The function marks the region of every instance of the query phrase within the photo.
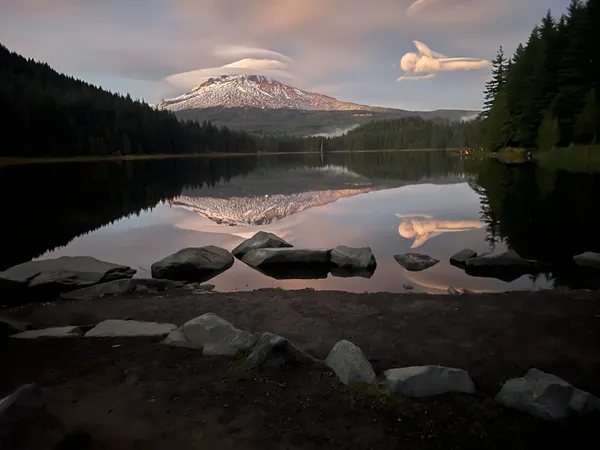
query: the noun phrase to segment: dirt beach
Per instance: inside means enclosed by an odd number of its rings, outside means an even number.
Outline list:
[[[182,289],[151,295],[136,294],[88,301],[35,304],[0,310],[0,315],[26,320],[37,326],[92,324],[107,318],[146,320],[179,324],[207,312],[216,313],[236,326],[254,332],[270,331],[288,338],[304,350],[322,359],[339,339],[347,339],[360,346],[379,376],[387,368],[426,364],[445,365],[467,369],[481,392],[475,396],[441,396],[419,401],[393,398],[379,389],[360,389],[343,387],[332,374],[318,367],[297,368],[268,373],[237,371],[235,362],[225,358],[207,358],[197,351],[167,347],[150,338],[108,339],[77,338],[28,341],[0,340],[4,364],[0,376],[0,396],[29,381],[45,386],[51,407],[72,429],[84,431],[94,438],[94,448],[147,449],[215,447],[220,449],[397,448],[562,448],[599,437],[598,414],[554,424],[500,407],[491,400],[506,379],[520,376],[533,367],[555,374],[581,388],[600,396],[600,292],[517,292],[506,294],[439,296],[420,294],[355,294],[342,292],[263,290],[249,292],[196,295]]]

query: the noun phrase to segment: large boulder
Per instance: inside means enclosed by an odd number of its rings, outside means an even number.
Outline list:
[[[577,255],[573,257],[574,263],[579,266],[594,269],[600,269],[600,254],[592,252],[584,252],[583,254]]]
[[[207,313],[189,321],[169,334],[164,342],[169,345],[203,350],[203,354],[208,355],[220,355],[233,356],[242,351],[247,351],[251,349],[254,344],[255,340],[254,336],[250,333],[236,328],[232,324],[213,313]]]
[[[371,365],[362,352],[360,348],[355,345],[351,342],[345,340],[341,340],[335,344],[325,360],[325,364],[333,370],[341,381],[346,385],[354,383],[363,383],[374,384],[376,381],[376,376]]]
[[[152,264],[151,269],[153,278],[181,281],[194,281],[203,282],[230,268],[234,264],[234,259],[230,252],[224,249],[214,246],[205,246],[207,247],[189,248],[183,249],[159,261]]]
[[[476,276],[497,278],[506,281],[512,281],[526,274],[536,274],[544,271],[547,267],[543,263],[533,260],[528,260],[523,258],[513,251],[506,251],[506,252],[495,254],[487,254],[468,259],[464,263],[467,274]]]
[[[282,337],[268,332],[264,332],[245,361],[246,368],[276,368],[285,365],[298,365],[317,362],[317,360],[298,348],[288,340]]]
[[[330,250],[312,249],[278,248],[270,248],[268,249],[261,249],[251,250],[243,256],[242,261],[251,266],[257,268],[262,268],[275,265],[282,266],[322,265],[329,265]]]
[[[294,246],[270,232],[259,231],[253,237],[246,240],[231,251],[233,255],[238,258],[242,258],[247,253],[252,250],[268,248],[290,248]]]
[[[29,384],[21,387],[6,397],[0,400],[0,449],[7,450],[25,449],[30,450],[54,450],[66,436],[65,426],[54,416],[48,412],[42,390],[37,385]]]
[[[149,336],[165,336],[175,329],[175,325],[167,323],[143,322],[131,320],[105,320],[94,327],[83,336],[88,337],[126,337]]]
[[[331,251],[330,258],[331,264],[342,269],[357,270],[364,270],[374,268],[377,264],[371,249],[369,247],[355,248],[343,246],[338,246]]]
[[[600,399],[586,392],[576,388],[569,383],[554,375],[546,373],[536,369],[530,369],[524,377],[508,380],[496,397],[496,401],[508,407],[516,408],[530,413],[535,416],[545,419],[562,419],[576,413],[583,413],[600,410]]]
[[[127,266],[101,261],[91,257],[74,257],[64,256],[59,258],[33,261],[17,265],[0,273],[0,291],[8,293],[21,293],[26,290],[35,296],[46,297],[56,296],[62,293],[101,283],[119,279],[131,278],[136,271]]]
[[[65,300],[86,300],[95,298],[99,298],[110,295],[120,295],[129,293],[135,291],[140,291],[139,287],[144,287],[161,291],[166,289],[183,287],[184,283],[179,281],[164,280],[158,279],[143,279],[133,278],[135,279],[116,280],[92,286],[61,294],[61,298]]]
[[[405,397],[425,397],[447,393],[475,393],[475,387],[473,382],[467,372],[461,369],[432,365],[428,366],[419,366],[391,369],[384,372],[384,375],[392,392]]]
[[[463,268],[466,266],[465,262],[469,259],[477,257],[477,252],[470,249],[464,249],[450,257],[450,264]]]
[[[405,254],[399,254],[394,256],[397,262],[407,270],[416,272],[425,270],[439,263],[439,260],[433,258],[429,256],[415,253],[409,253]]]

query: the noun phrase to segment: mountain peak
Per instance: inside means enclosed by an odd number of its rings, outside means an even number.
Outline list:
[[[255,108],[270,109],[322,110],[324,111],[349,110],[387,111],[390,109],[355,104],[341,101],[325,95],[309,92],[289,86],[267,76],[258,75],[231,74],[213,77],[186,93],[178,97],[164,100],[157,105],[157,109],[164,109],[175,111],[220,107],[231,108],[250,107]]]

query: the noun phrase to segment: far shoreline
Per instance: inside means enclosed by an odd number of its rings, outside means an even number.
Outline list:
[[[177,159],[182,158],[208,158],[264,156],[281,155],[300,155],[304,154],[308,155],[313,154],[318,155],[322,153],[318,152],[253,152],[249,153],[231,152],[225,153],[206,153],[184,154],[155,154],[151,155],[97,156],[57,157],[0,157],[0,167],[37,164],[66,163],[107,162],[146,160]],[[427,152],[448,151],[453,152],[460,151],[460,148],[437,149],[431,148],[429,149],[394,149],[372,150],[339,150],[324,152],[323,154],[367,153],[385,153],[408,152]]]

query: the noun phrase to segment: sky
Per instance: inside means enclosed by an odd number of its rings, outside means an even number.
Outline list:
[[[430,110],[442,108],[480,109],[483,99],[482,90],[490,75],[490,62],[501,44],[510,53],[523,42],[549,8],[557,16],[564,13],[568,0],[0,0],[0,42],[11,50],[48,63],[56,69],[115,92],[126,93],[151,103],[181,94],[200,84],[210,76],[237,73],[268,75],[286,84],[353,102],[415,110]]]

